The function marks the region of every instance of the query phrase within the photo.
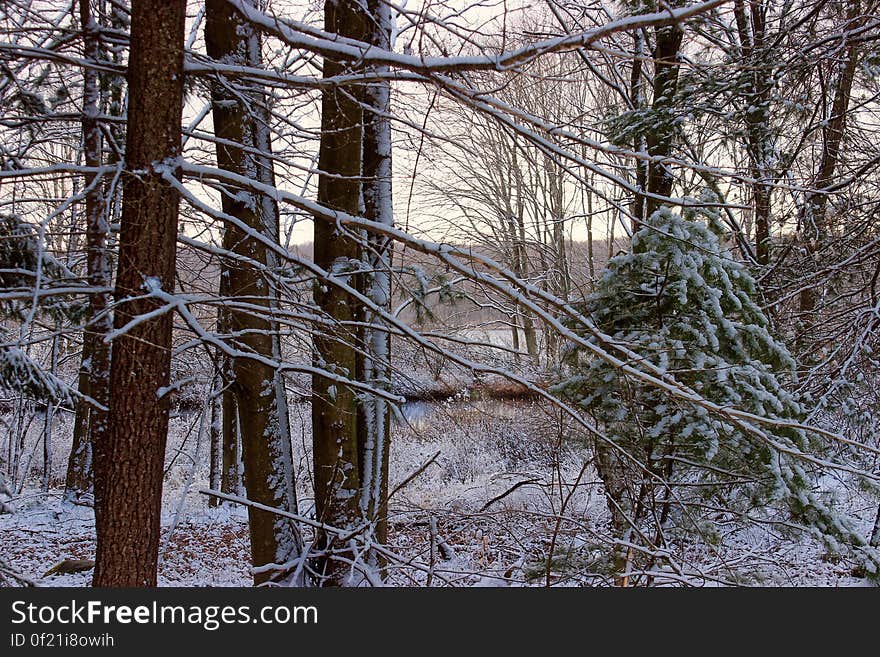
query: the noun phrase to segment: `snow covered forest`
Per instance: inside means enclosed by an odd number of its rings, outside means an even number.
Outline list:
[[[880,574],[880,0],[4,0],[0,5],[0,586],[542,586],[871,586]]]

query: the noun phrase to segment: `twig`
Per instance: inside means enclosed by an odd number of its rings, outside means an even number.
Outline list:
[[[504,492],[494,497],[483,505],[478,512],[484,512],[493,504],[503,499],[524,485],[540,483],[542,478],[533,478],[520,481]]]
[[[12,569],[4,560],[0,559],[0,581],[5,578],[9,578],[19,583],[25,587],[37,587],[37,584],[32,580]]]
[[[440,551],[441,558],[446,561],[452,560],[456,555],[455,551],[445,540],[439,533],[437,526],[437,522],[435,517],[431,515],[429,523],[431,528],[432,537]]]
[[[441,452],[440,450],[439,450],[423,464],[407,477],[392,490],[388,496],[390,500],[396,493],[407,485],[424,471],[437,459]]]

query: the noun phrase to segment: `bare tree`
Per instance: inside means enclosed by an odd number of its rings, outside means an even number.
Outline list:
[[[827,239],[828,231],[826,212],[828,199],[827,188],[832,185],[839,162],[856,68],[859,56],[859,41],[844,36],[845,44],[842,60],[837,66],[830,112],[823,122],[821,159],[812,186],[815,190],[808,193],[804,202],[800,219],[802,239],[806,242],[809,254],[815,253],[820,244]],[[850,0],[846,4],[846,25],[844,34],[858,30],[861,24],[860,1]],[[815,285],[802,290],[799,301],[800,311],[811,311],[815,306],[820,292]]]

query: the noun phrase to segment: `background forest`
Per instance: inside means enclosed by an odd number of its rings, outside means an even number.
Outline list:
[[[880,578],[880,456],[877,340],[880,329],[880,3],[873,0],[404,1],[368,0],[7,0],[0,5],[0,585],[549,586],[868,585]]]

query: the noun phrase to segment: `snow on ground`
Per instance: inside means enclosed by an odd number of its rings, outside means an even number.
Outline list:
[[[42,586],[90,586],[91,572],[43,576],[52,566],[63,559],[93,559],[95,549],[94,518],[90,508],[72,507],[61,510],[59,496],[54,494],[44,499],[35,498],[11,515],[0,517],[0,553],[4,554],[11,566]],[[241,586],[251,584],[246,558],[248,542],[246,514],[237,510],[204,508],[191,513],[170,532],[171,516],[164,514],[159,582],[161,586]]]
[[[392,457],[391,490],[419,470],[420,474],[394,493],[391,503],[390,549],[419,566],[391,564],[392,585],[546,586],[548,553],[553,546],[549,583],[555,586],[606,585],[611,582],[603,569],[608,552],[607,512],[601,486],[594,472],[588,468],[566,506],[562,507],[586,453],[556,414],[531,401],[470,400],[463,394],[441,402],[415,402],[404,407],[404,418],[396,423]],[[165,586],[250,586],[246,510],[233,506],[210,508],[198,488],[207,485],[207,445],[197,445],[193,430],[199,415],[186,412],[173,419],[167,458],[159,584]],[[42,586],[88,586],[91,572],[43,577],[44,573],[62,559],[94,559],[94,522],[90,508],[60,508],[60,492],[67,448],[61,440],[71,429],[62,417],[55,429],[57,451],[49,495],[39,493],[41,462],[35,457],[27,484],[12,502],[16,513],[0,515],[0,554],[16,569]],[[722,545],[687,548],[688,583],[702,586],[734,582],[752,585],[813,586],[864,586],[848,565],[825,557],[821,546],[782,538],[768,531],[757,529],[726,534]],[[309,513],[311,502],[305,472],[310,461],[307,404],[293,404],[291,409],[302,513]],[[874,507],[865,504],[865,519]],[[194,458],[200,465],[192,472]]]

